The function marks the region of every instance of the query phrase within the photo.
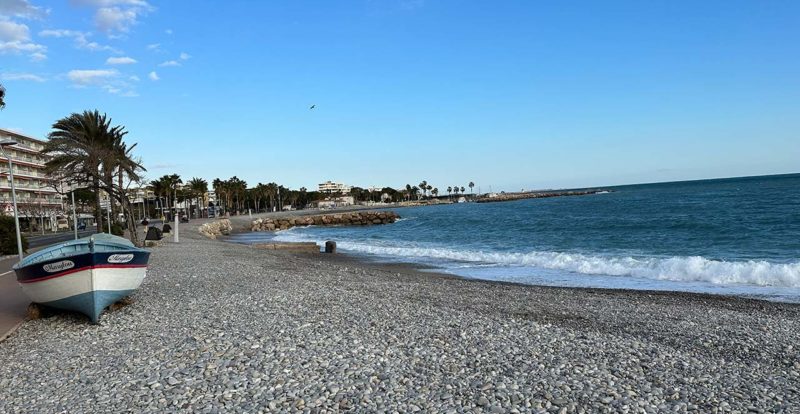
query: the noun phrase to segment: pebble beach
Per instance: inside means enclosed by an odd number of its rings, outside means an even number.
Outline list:
[[[147,278],[128,306],[103,314],[99,325],[91,325],[84,316],[66,313],[26,322],[0,346],[0,413],[87,412],[306,412],[571,413],[636,412],[800,412],[800,306],[721,296],[612,290],[553,288],[477,281],[423,272],[406,267],[362,263],[343,255],[314,255],[262,250],[205,238],[189,226],[181,229],[181,244],[167,242],[153,249]]]

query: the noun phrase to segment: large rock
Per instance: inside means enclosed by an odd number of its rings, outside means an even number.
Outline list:
[[[220,219],[212,222],[206,223],[202,225],[198,229],[200,233],[209,238],[214,239],[221,235],[228,235],[232,231],[232,227],[231,223],[229,219]],[[250,229],[253,229],[256,227],[254,222]]]

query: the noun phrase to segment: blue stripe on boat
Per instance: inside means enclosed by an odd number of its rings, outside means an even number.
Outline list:
[[[50,307],[80,312],[85,314],[90,317],[92,323],[97,323],[101,314],[105,308],[133,292],[133,290],[105,290],[101,291],[92,291],[76,295],[66,298],[44,303],[42,304]]]

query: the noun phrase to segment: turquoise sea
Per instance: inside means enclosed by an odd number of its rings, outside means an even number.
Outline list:
[[[597,195],[536,199],[486,204],[470,203],[396,209],[403,219],[392,225],[363,227],[303,227],[275,233],[238,234],[231,241],[247,243],[269,239],[284,241],[337,241],[339,249],[371,260],[414,263],[464,277],[542,285],[682,291],[740,295],[800,303],[800,174],[608,187],[612,192]]]

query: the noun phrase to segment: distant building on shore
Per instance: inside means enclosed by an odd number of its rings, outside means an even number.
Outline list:
[[[346,194],[350,192],[353,187],[342,183],[338,183],[330,181],[325,182],[318,185],[319,192],[324,193],[330,194],[339,193]]]
[[[338,197],[329,198],[325,200],[319,200],[315,202],[317,208],[324,209],[330,209],[349,206],[356,204],[353,196],[342,196]]]
[[[9,139],[16,141],[16,145],[4,147],[5,152],[12,160],[14,171],[14,181],[20,218],[20,226],[28,230],[40,230],[42,225],[47,230],[53,230],[57,225],[59,217],[64,215],[63,198],[56,189],[54,181],[45,175],[44,170],[48,157],[40,153],[45,145],[44,141],[4,129],[0,129],[0,141]],[[0,213],[7,215],[13,215],[13,209],[11,188],[8,171],[8,160],[0,151]]]

